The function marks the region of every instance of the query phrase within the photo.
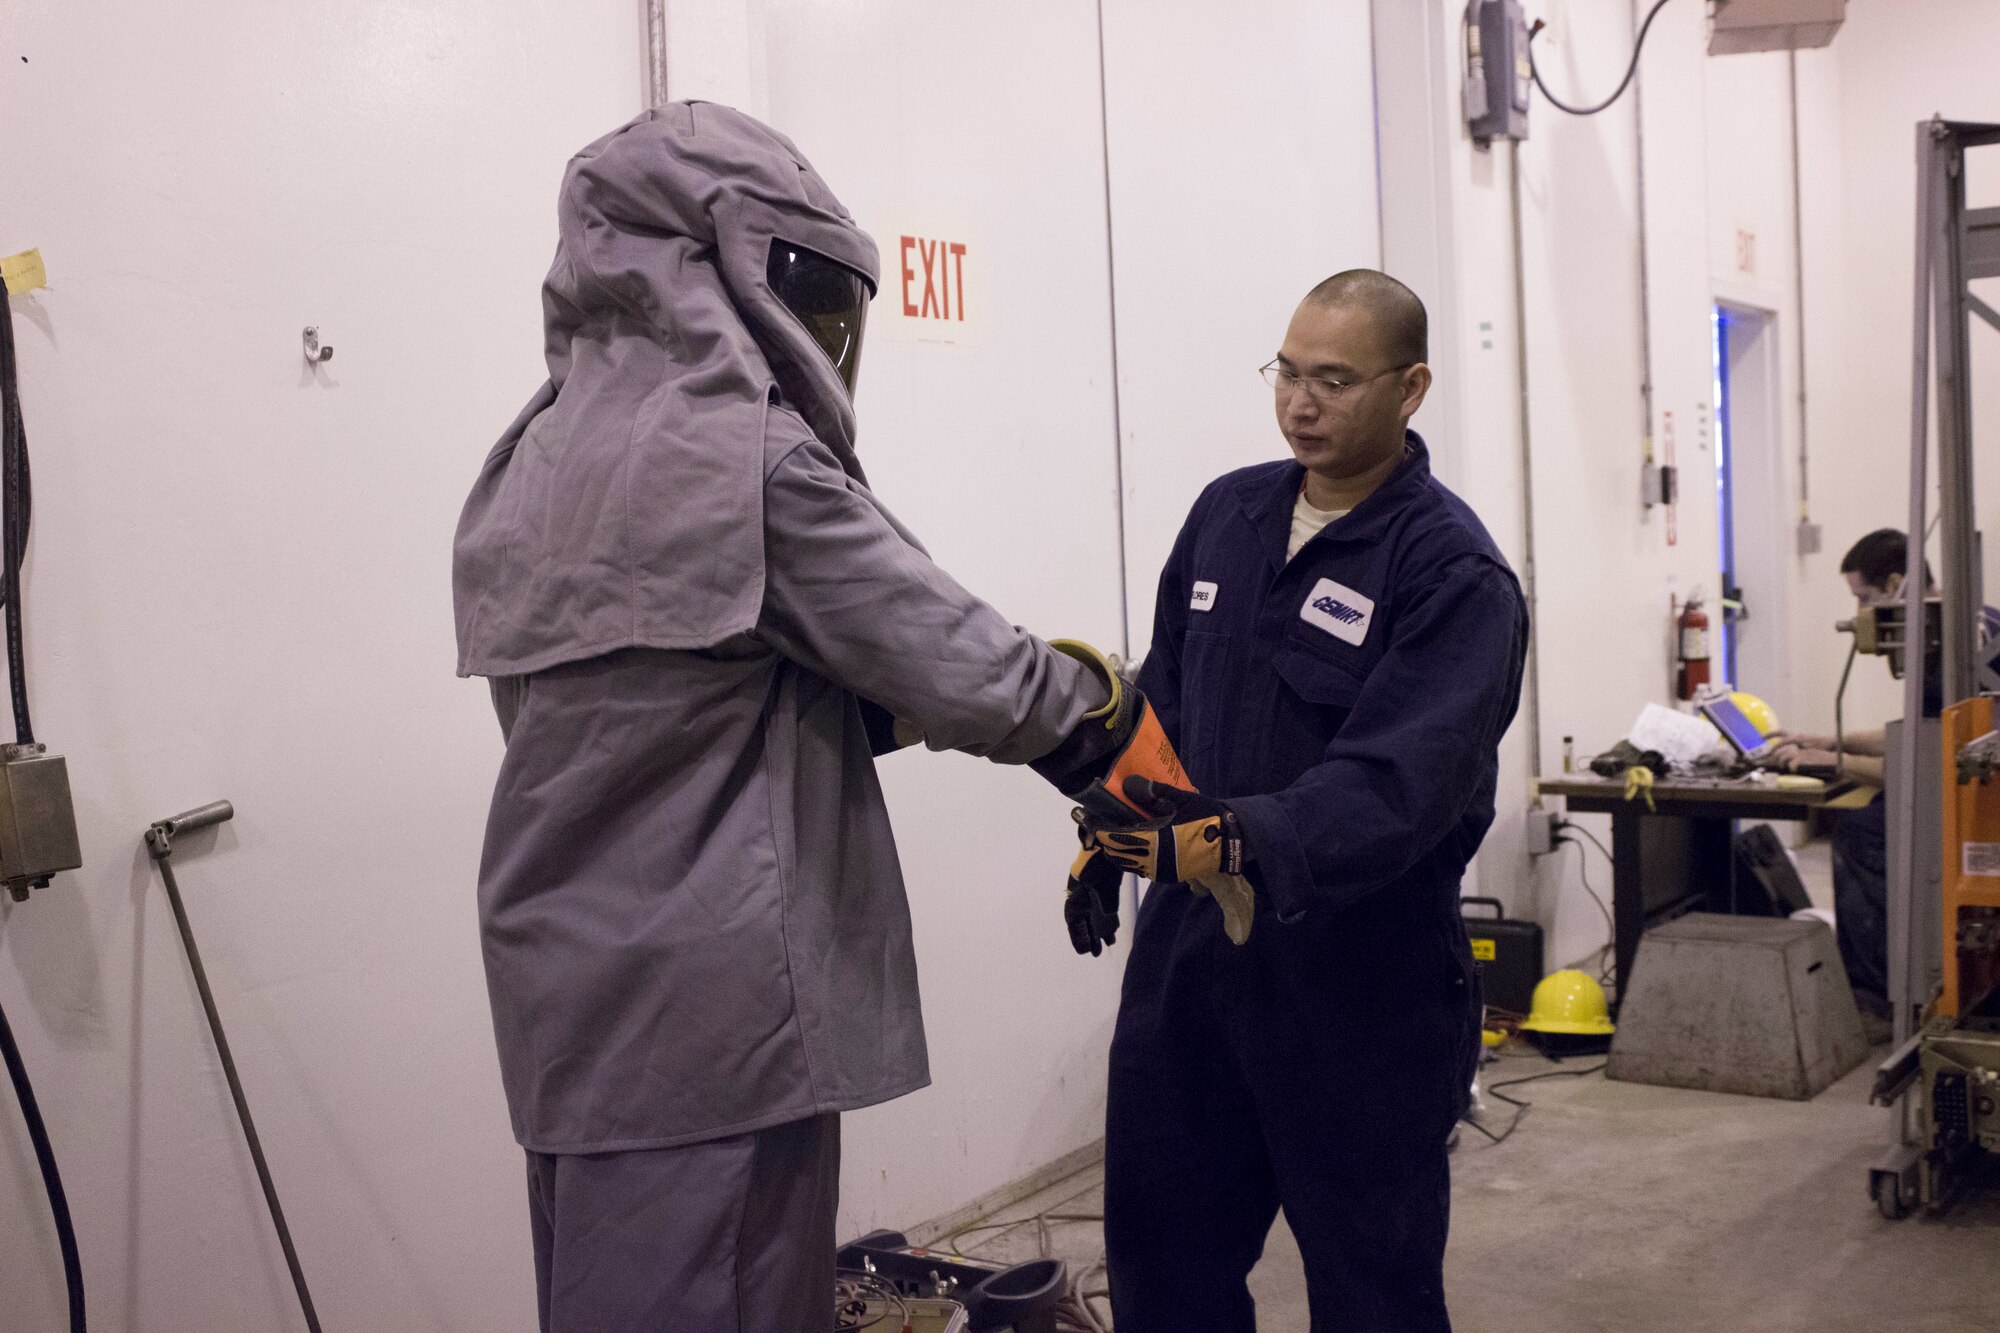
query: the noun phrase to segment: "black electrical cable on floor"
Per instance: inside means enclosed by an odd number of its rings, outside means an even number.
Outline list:
[[[1609,936],[1607,943],[1594,952],[1587,961],[1595,960],[1615,949],[1617,933],[1615,919],[1611,910],[1589,879],[1587,867],[1587,853],[1583,849],[1583,844],[1572,837],[1560,836],[1557,843],[1575,845],[1579,848],[1579,873],[1583,887],[1606,920]],[[1596,837],[1578,825],[1565,820],[1560,824],[1560,829],[1582,835],[1594,845],[1611,861],[1610,854]],[[1604,984],[1611,964],[1608,960],[1600,970],[1597,978],[1600,985]]]
[[[1488,1086],[1484,1091],[1508,1103],[1524,1109],[1532,1104],[1519,1099],[1506,1096],[1500,1089],[1557,1077],[1584,1077],[1604,1071],[1607,1067],[1607,1061],[1579,1069],[1558,1069],[1502,1081]]]
[[[1559,1077],[1583,1077],[1603,1071],[1607,1067],[1605,1062],[1579,1069],[1560,1069],[1503,1081],[1485,1087],[1484,1092],[1516,1108],[1507,1129],[1497,1135],[1469,1116],[1464,1118],[1462,1122],[1470,1125],[1498,1146],[1513,1134],[1533,1104],[1523,1099],[1507,1096],[1501,1089],[1544,1079]]]
[[[1587,893],[1598,907],[1614,936],[1616,932],[1615,921],[1611,909],[1589,880],[1587,869],[1587,854],[1583,850],[1583,844],[1574,838],[1565,836],[1557,838],[1559,842],[1578,846],[1579,852],[1579,870],[1581,882]],[[1578,826],[1565,821],[1561,828],[1567,831],[1572,831],[1590,840],[1610,861],[1610,854],[1594,836]]]
[[[1627,70],[1617,87],[1611,95],[1595,106],[1584,108],[1571,106],[1555,96],[1544,81],[1534,58],[1534,39],[1547,24],[1538,19],[1528,31],[1527,48],[1531,73],[1535,84],[1556,108],[1569,114],[1580,116],[1594,115],[1607,109],[1621,97],[1633,80],[1646,38],[1654,19],[1668,0],[1656,0],[1638,32]]]
[[[86,1323],[80,1258],[66,1196],[46,1127],[4,1010],[0,1008],[0,1052],[18,1098],[49,1201],[64,1266],[70,1327],[73,1333],[84,1333]]]

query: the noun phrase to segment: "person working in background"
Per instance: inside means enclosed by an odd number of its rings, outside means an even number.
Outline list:
[[[1161,576],[1152,644],[1139,679],[1201,794],[1135,780],[1125,792],[1164,817],[1136,826],[1089,820],[1085,832],[1113,861],[1156,881],[1141,903],[1110,1056],[1105,1211],[1111,1297],[1119,1333],[1251,1333],[1257,1324],[1246,1281],[1281,1206],[1300,1245],[1316,1332],[1447,1330],[1442,1268],[1448,1222],[1448,1137],[1465,1105],[1480,1039],[1477,977],[1456,901],[1462,873],[1493,819],[1498,744],[1517,706],[1528,629],[1520,587],[1475,514],[1432,476],[1425,442],[1406,426],[1428,392],[1426,312],[1414,292],[1382,273],[1357,269],[1323,281],[1301,303],[1266,374],[1292,459],[1240,469],[1210,484],[1195,503]],[[1241,871],[1255,891],[1254,913],[1240,920],[1174,883]]]
[[[1867,807],[1840,814],[1833,828],[1831,847],[1838,944],[1858,1006],[1875,1020],[1888,1020],[1886,810],[1880,793],[1885,784],[1886,731],[1879,728],[1847,731],[1844,736],[1781,733],[1776,762],[1793,770],[1839,765],[1845,777],[1877,790]],[[1839,570],[1860,607],[1900,601],[1908,565],[1907,537],[1902,530],[1885,528],[1868,533],[1848,549]],[[1938,662],[1928,656],[1923,665],[1924,716],[1937,717],[1943,703]],[[2000,635],[2000,611],[1986,606],[1981,617],[1982,642]],[[1925,565],[1926,590],[1932,576]]]
[[[504,1091],[526,1164],[542,1329],[571,1333],[824,1330],[832,1301],[840,1112],[897,1097],[929,1082],[908,908],[872,754],[909,738],[1035,768],[1074,798],[1103,778],[1144,719],[1143,701],[1090,651],[1036,640],[952,581],[871,494],[854,453],[853,385],[876,250],[786,138],[726,107],[678,103],[645,114],[572,158],[560,198],[561,241],[544,289],[549,380],[490,454],[463,512],[453,553],[460,674],[489,676],[506,746],[490,810],[478,887],[481,934]],[[1070,918],[1109,938],[1111,905],[1071,901]]]

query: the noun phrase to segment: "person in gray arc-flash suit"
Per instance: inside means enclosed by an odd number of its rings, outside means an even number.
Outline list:
[[[870,492],[854,452],[853,374],[877,267],[876,249],[789,140],[739,112],[683,102],[650,111],[577,153],[561,186],[559,250],[543,287],[549,379],[490,453],[463,512],[453,552],[459,674],[489,677],[506,745],[485,839],[477,897],[502,1079],[516,1137],[525,1150],[543,1329],[801,1330],[828,1326],[840,1112],[898,1097],[929,1082],[908,908],[873,756],[892,734],[1054,774],[1118,696],[1109,674],[1020,630],[951,579]]]

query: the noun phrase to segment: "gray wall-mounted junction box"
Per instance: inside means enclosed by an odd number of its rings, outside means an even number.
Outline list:
[[[44,745],[14,745],[0,746],[0,880],[18,901],[26,899],[32,887],[44,887],[55,873],[81,867],[79,838],[65,759],[47,753]]]

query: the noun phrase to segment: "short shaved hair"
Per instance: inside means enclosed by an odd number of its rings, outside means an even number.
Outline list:
[[[1369,315],[1381,340],[1382,349],[1394,364],[1407,365],[1428,361],[1428,315],[1420,298],[1408,286],[1378,270],[1360,268],[1343,271],[1323,280],[1310,291],[1304,300],[1321,305],[1359,308]]]

